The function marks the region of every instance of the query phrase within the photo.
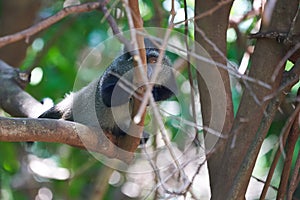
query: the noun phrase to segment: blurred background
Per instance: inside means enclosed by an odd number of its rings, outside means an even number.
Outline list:
[[[12,143],[0,142],[0,198],[7,200],[16,199],[20,200],[35,199],[39,200],[66,199],[180,199],[185,197],[168,194],[160,196],[156,189],[159,185],[154,172],[142,173],[136,173],[140,168],[149,167],[149,163],[145,162],[145,158],[140,160],[136,159],[132,166],[128,169],[128,173],[116,170],[105,165],[88,152],[62,144],[42,143],[37,142],[29,149],[22,143]],[[97,45],[113,35],[111,30],[102,13],[97,11],[69,16],[33,37],[29,38],[27,42],[22,41],[6,46],[0,50],[0,59],[17,68],[24,70],[32,70],[31,83],[26,87],[26,91],[49,107],[58,102],[68,93],[74,89],[74,82],[78,77],[87,82],[94,78],[94,71],[81,71],[82,75],[78,76],[78,71],[83,61]],[[247,35],[258,30],[260,21],[259,6],[254,3],[258,1],[236,0],[231,10],[230,23],[227,33],[228,62],[235,67],[242,73],[246,71],[253,48],[253,41],[247,39]],[[80,2],[75,0],[71,1],[28,0],[24,1],[14,0],[0,0],[0,36],[14,33],[22,30],[56,13],[69,3],[73,5]],[[177,55],[170,53],[169,56],[176,68],[180,70],[182,76],[178,78],[179,93],[178,97],[181,102],[174,98],[162,103],[161,108],[164,112],[163,116],[165,125],[171,138],[181,128],[177,118],[182,118],[192,122],[192,114],[190,100],[190,88],[186,63]],[[279,135],[287,116],[288,109],[277,116],[273,123],[259,155],[247,195],[249,199],[257,199],[264,184],[259,181],[265,179],[279,144]],[[171,0],[153,1],[139,0],[140,7],[145,27],[159,27],[166,28],[170,19],[169,15]],[[209,199],[209,181],[205,165],[202,172],[197,176],[193,185],[194,196],[189,198]],[[112,1],[108,4],[112,7],[111,13],[116,20],[121,30],[128,30],[127,18],[121,2]],[[238,81],[232,78],[232,86],[234,109],[236,110],[239,104],[242,88]],[[183,1],[175,0],[176,15],[175,22],[184,21],[184,14]],[[275,171],[271,185],[278,187],[282,166],[282,157]],[[188,17],[194,17],[194,0],[187,0],[187,7]],[[194,28],[191,22],[188,32],[190,38],[194,38]],[[192,176],[197,167],[185,168],[187,174]],[[274,189],[270,188],[268,194],[268,199],[274,198],[276,193]],[[102,66],[97,65],[97,59],[92,63],[98,66],[100,76],[107,66]],[[184,33],[184,24],[175,27],[176,31]],[[293,88],[291,96],[296,95],[299,83]],[[146,123],[151,123],[150,113],[146,118]],[[300,143],[299,138],[295,151],[299,151]],[[0,110],[0,115],[9,116],[5,112]],[[184,151],[181,147],[177,144],[178,151]],[[288,62],[286,69],[290,68],[292,64]],[[105,58],[105,49],[100,56]],[[296,154],[293,159],[293,167],[297,156]],[[185,41],[178,41],[183,47]],[[198,107],[197,113],[201,113]],[[169,167],[166,171],[172,171]],[[199,136],[203,132],[199,131]],[[300,192],[298,187],[298,197]]]

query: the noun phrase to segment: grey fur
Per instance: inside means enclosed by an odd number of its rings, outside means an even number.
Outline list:
[[[106,70],[102,76],[77,92],[67,95],[65,99],[41,115],[40,118],[53,118],[74,121],[90,126],[100,128],[105,131],[110,131],[117,136],[125,134],[129,126],[131,118],[130,116],[131,110],[131,97],[134,92],[128,83],[132,83],[133,71],[133,60],[129,53],[126,53],[115,59],[111,65]],[[154,99],[157,101],[164,100],[168,98],[175,93],[177,88],[173,72],[172,72],[170,60],[165,56],[162,63],[162,69],[158,77],[153,90]],[[159,53],[159,50],[150,46],[150,48],[146,48],[146,55],[148,60],[151,57],[158,57]],[[148,63],[148,70],[147,75],[150,77],[156,65]],[[120,84],[120,82],[128,86],[131,92],[126,92]],[[120,77],[124,78],[127,81],[118,81]]]

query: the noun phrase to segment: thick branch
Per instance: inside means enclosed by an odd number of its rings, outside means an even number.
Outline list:
[[[233,195],[232,193],[233,199],[241,196],[240,192],[248,180],[248,176],[253,169],[255,162],[263,141],[269,129],[280,104],[283,100],[285,95],[292,87],[295,84],[299,81],[300,69],[300,60],[296,61],[296,66],[289,72],[283,78],[281,85],[285,89],[279,95],[271,100],[267,107],[266,111],[266,115],[263,116],[262,121],[252,143],[251,144],[245,157],[234,181],[235,183],[232,189]],[[298,105],[291,117],[295,119],[299,112],[300,107]]]
[[[219,168],[221,176],[217,186],[222,190],[219,194],[219,199],[234,199],[244,197],[254,166],[257,155],[257,151],[253,148],[254,142],[259,148],[264,140],[256,138],[264,138],[268,132],[269,121],[264,121],[268,110],[266,111],[267,106],[271,100],[262,101],[265,97],[279,90],[284,68],[284,64],[275,79],[272,80],[273,73],[276,69],[278,64],[287,52],[285,46],[271,39],[259,39],[256,44],[249,72],[249,76],[253,77],[259,80],[263,81],[272,86],[271,90],[260,87],[256,85],[250,84],[250,88],[244,91],[234,123],[231,132],[232,134],[223,156],[221,168]],[[293,0],[286,1],[282,0],[278,0],[274,9],[271,22],[268,27],[264,22],[260,31],[265,32],[272,30],[280,32],[287,32],[289,29],[297,8],[298,8],[298,2]],[[222,194],[228,194],[227,198],[223,198]],[[247,170],[242,169],[247,164]],[[256,100],[260,100],[259,104]],[[270,119],[272,118],[270,112]],[[227,184],[221,184],[225,182]]]
[[[138,52],[133,56],[134,64],[134,76],[133,81],[135,85],[142,86],[138,88],[136,94],[142,98],[145,91],[144,80],[143,76],[147,75],[146,74],[147,68],[147,64],[145,48],[143,35],[136,33],[136,29],[143,29],[143,22],[140,14],[139,5],[137,0],[130,0],[128,1],[124,1],[125,3],[128,20],[129,25],[131,29],[131,37],[132,41],[136,41],[134,44],[134,48]],[[138,146],[140,142],[140,138],[141,138],[144,126],[145,110],[144,110],[143,114],[138,122],[131,121],[128,133],[130,133],[123,138],[122,139],[122,144],[119,146],[123,149],[130,152],[134,152]],[[132,118],[136,115],[139,109],[141,103],[138,98],[133,97],[133,103]]]
[[[233,108],[232,99],[229,76],[227,69],[216,68],[215,66],[197,60],[197,65],[198,69],[197,78],[198,86],[200,95],[201,109],[203,121],[203,125],[219,132],[225,135],[229,133],[232,126],[233,118]],[[212,59],[212,63],[220,63],[226,66],[227,62],[226,57],[227,53],[226,42],[226,33],[228,26],[228,21],[230,9],[233,1],[195,1],[195,28],[195,40],[205,49]],[[226,140],[221,140],[216,136],[208,134],[206,136],[206,149],[210,151],[213,147],[216,152],[212,155],[208,161],[208,164],[210,176],[210,181],[212,189],[212,200],[215,195],[220,193],[217,182],[221,182],[218,179],[218,173],[221,173],[218,166],[222,165],[222,155]],[[218,110],[218,116],[225,116],[223,120],[214,119],[213,109]],[[217,10],[219,10],[212,15],[206,13],[212,13]],[[198,52],[202,52],[199,48]]]
[[[121,153],[117,153],[118,149],[114,147],[116,147],[103,133],[97,132],[91,128],[84,125],[78,123],[60,120],[46,119],[13,118],[8,118],[0,117],[0,141],[13,142],[37,141],[44,142],[49,142],[62,143],[100,153],[109,157],[117,158],[128,162],[129,160],[124,160],[124,158],[117,156]]]
[[[8,113],[13,116],[18,117],[38,117],[44,110],[42,104],[32,97],[21,88],[21,83],[25,83],[21,79],[21,73],[17,70],[0,60],[0,81],[1,85],[0,90],[0,107]]]

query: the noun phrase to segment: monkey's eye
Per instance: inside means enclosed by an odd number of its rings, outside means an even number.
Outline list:
[[[157,63],[158,58],[156,57],[151,57],[149,58],[148,59],[148,63],[151,64]]]

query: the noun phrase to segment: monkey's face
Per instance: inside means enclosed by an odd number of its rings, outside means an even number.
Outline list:
[[[151,54],[148,54],[153,56],[146,59],[148,64],[147,67],[147,73],[149,80],[152,80],[152,74],[153,76],[155,70],[159,70],[159,72],[154,82],[150,81],[149,83],[154,85],[153,88],[152,93],[155,100],[156,101],[160,101],[165,100],[174,95],[177,93],[177,86],[174,74],[174,71],[171,64],[170,60],[165,55],[161,63],[162,64],[158,65],[158,56],[155,52],[155,55]]]
[[[134,67],[133,60],[129,53],[123,55],[116,59],[106,71],[101,80],[100,86],[101,96],[103,102],[107,107],[118,106],[128,103],[129,99],[134,95],[139,85],[133,85]],[[175,79],[171,63],[167,56],[164,56],[160,65],[157,63],[159,55],[159,50],[154,48],[146,48],[147,62],[147,71],[146,73],[148,80],[147,84],[154,84],[152,92],[155,101],[165,100],[175,94],[177,90],[176,82]],[[155,70],[159,70],[158,75],[154,81],[150,81],[153,77]]]
[[[134,70],[136,70],[133,63],[133,59],[128,52],[114,60],[114,62],[108,67],[98,83],[96,93],[101,94],[95,96],[97,116],[100,122],[100,125],[107,129],[113,129],[112,132],[116,135],[120,135],[120,133],[126,133],[131,121],[131,111],[132,105],[131,98],[135,95],[138,88],[142,86],[133,84]],[[154,86],[152,92],[155,101],[165,100],[176,93],[177,89],[175,78],[170,60],[165,56],[164,56],[160,65],[158,65],[159,50],[152,48],[146,48],[147,62],[147,70],[146,75],[148,79],[147,84]],[[155,80],[156,81],[150,81],[158,69],[160,70]],[[103,120],[103,115],[105,115],[105,120]],[[109,124],[105,121],[111,122]]]

